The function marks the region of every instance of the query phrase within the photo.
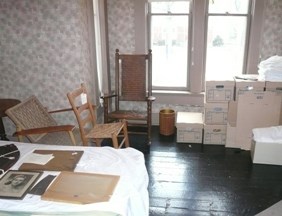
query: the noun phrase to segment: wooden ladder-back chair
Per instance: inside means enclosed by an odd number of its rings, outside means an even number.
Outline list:
[[[146,128],[146,130],[132,130],[128,129],[130,133],[136,133],[147,134],[147,144],[151,143],[152,108],[152,104],[155,99],[152,95],[152,53],[150,49],[147,54],[120,54],[117,48],[115,55],[115,92],[110,95],[104,95],[102,98],[104,102],[104,121],[105,123],[122,119],[128,120],[128,125],[131,126]],[[138,105],[138,109],[125,107],[131,102],[143,103]],[[114,98],[114,106],[112,111],[111,98]]]
[[[76,140],[74,135],[75,125],[58,125],[55,120],[43,105],[39,101],[36,96],[32,96],[24,101],[6,110],[7,116],[15,123],[17,130],[16,134],[18,137],[19,141],[23,142],[23,137],[27,137],[31,143],[35,143],[44,144],[67,145],[76,145]],[[67,111],[66,109],[61,111]],[[58,111],[52,111],[55,112],[60,112]]]
[[[80,88],[76,89],[71,92],[67,93],[67,96],[77,119],[79,126],[82,141],[84,145],[89,145],[89,139],[93,139],[97,146],[100,146],[103,139],[112,139],[112,141],[114,148],[121,148],[125,143],[125,147],[129,147],[129,144],[127,128],[127,122],[124,120],[115,123],[101,124],[96,124],[96,115],[94,111],[93,106],[89,99],[85,85],[82,83]],[[85,101],[81,98],[85,98],[86,95],[86,99]],[[120,138],[122,140],[119,142]]]

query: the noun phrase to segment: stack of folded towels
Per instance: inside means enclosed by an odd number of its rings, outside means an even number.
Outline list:
[[[271,81],[281,82],[282,80],[282,56],[279,56],[275,55],[259,63],[258,67],[259,69],[258,71],[259,75],[260,80]]]

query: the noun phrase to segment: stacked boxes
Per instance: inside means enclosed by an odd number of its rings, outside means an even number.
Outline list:
[[[225,145],[226,141],[226,131],[228,108],[228,102],[234,99],[234,80],[230,79],[231,80],[210,80],[206,81],[205,91],[206,91],[205,97],[204,118],[204,133],[203,144],[216,144]]]
[[[275,126],[279,124],[279,118],[281,110],[281,95],[279,96],[277,92],[272,92],[273,89],[269,83],[268,88],[267,86],[268,91],[264,91],[266,82],[262,81],[249,79],[243,75],[239,79],[235,79],[235,101],[230,101],[228,107],[227,127],[226,142],[226,147],[240,148],[246,150],[250,150],[252,141],[252,129],[255,128],[262,127]]]
[[[177,142],[180,143],[202,143],[203,127],[203,122],[202,113],[194,112],[177,112],[177,119],[176,123],[177,131]]]

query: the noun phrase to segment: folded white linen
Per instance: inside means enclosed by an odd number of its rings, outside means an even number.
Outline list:
[[[268,81],[282,81],[282,56],[276,56],[278,55],[274,56],[273,56],[265,60],[260,62],[258,66],[259,69],[258,72],[260,79],[262,79]]]
[[[256,128],[252,129],[253,137],[253,139],[257,142],[277,143],[281,143],[282,145],[282,126],[272,126],[274,127]]]

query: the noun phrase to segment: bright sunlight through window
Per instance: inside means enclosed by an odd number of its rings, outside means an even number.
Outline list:
[[[236,75],[241,75],[244,71],[245,63],[244,61],[245,57],[246,37],[248,26],[249,2],[248,0],[209,0],[208,17],[207,41],[206,54],[206,79],[219,79],[230,78]]]
[[[168,89],[173,88],[186,89],[188,84],[188,44],[189,15],[190,7],[190,1],[150,1],[150,46],[153,52],[153,56],[152,63],[153,67],[152,69],[153,79],[152,81],[154,89]]]

